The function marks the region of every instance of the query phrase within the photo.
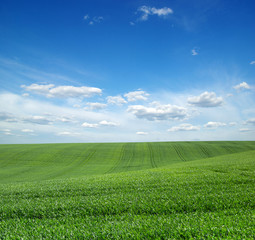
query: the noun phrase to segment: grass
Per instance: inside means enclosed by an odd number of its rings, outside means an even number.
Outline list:
[[[101,144],[62,144],[40,145],[0,145],[0,239],[138,239],[255,239],[255,142],[181,142],[177,143],[165,142],[163,143],[123,143]]]

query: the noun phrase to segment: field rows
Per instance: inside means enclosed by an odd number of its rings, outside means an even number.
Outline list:
[[[232,143],[227,144],[227,148],[212,143],[212,151],[206,144],[197,144],[189,156],[185,149],[189,148],[189,143],[163,144],[128,144],[112,145],[112,153],[120,157],[111,163],[111,168],[102,166],[104,169],[115,173],[87,175],[71,178],[65,171],[83,166],[80,154],[76,153],[77,161],[65,165],[60,172],[62,179],[53,179],[45,181],[15,182],[0,184],[0,239],[255,239],[255,150],[252,150],[252,142],[244,146]],[[87,165],[99,153],[95,150],[102,145],[89,145],[81,152]],[[159,167],[159,163],[163,162],[163,158],[172,151],[180,158],[165,166]],[[131,168],[136,158],[140,158],[136,166],[147,163],[147,169],[135,171]],[[216,157],[206,158],[216,151],[223,153],[230,150],[242,150],[238,153],[222,154]],[[167,148],[166,152],[156,153],[163,146]],[[37,162],[36,166],[40,168],[47,161],[42,161],[41,165]],[[143,150],[148,153],[141,159]],[[199,161],[194,159],[195,156],[200,157]]]
[[[51,144],[17,145],[0,145],[0,182],[31,181],[45,180],[59,178],[74,177],[131,171],[161,167],[180,162],[184,162],[234,153],[243,152],[255,149],[255,142],[159,142],[157,143],[109,143],[77,144]]]

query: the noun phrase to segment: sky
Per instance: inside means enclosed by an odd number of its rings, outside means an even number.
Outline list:
[[[183,141],[255,140],[255,0],[129,0],[123,1],[111,0],[1,0],[0,5],[0,144],[25,143],[111,142]]]

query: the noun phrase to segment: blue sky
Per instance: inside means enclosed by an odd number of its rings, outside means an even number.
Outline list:
[[[0,143],[88,142],[152,141],[237,140],[255,140],[255,33],[254,29],[255,17],[255,4],[253,0],[241,1],[202,0],[144,1],[78,0],[74,1],[66,0],[57,1],[42,0],[34,1],[2,0],[0,6]]]

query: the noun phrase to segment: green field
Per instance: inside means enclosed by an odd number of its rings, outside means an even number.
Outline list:
[[[0,239],[255,239],[255,142],[158,142],[156,143],[109,143],[75,144],[0,145]]]

